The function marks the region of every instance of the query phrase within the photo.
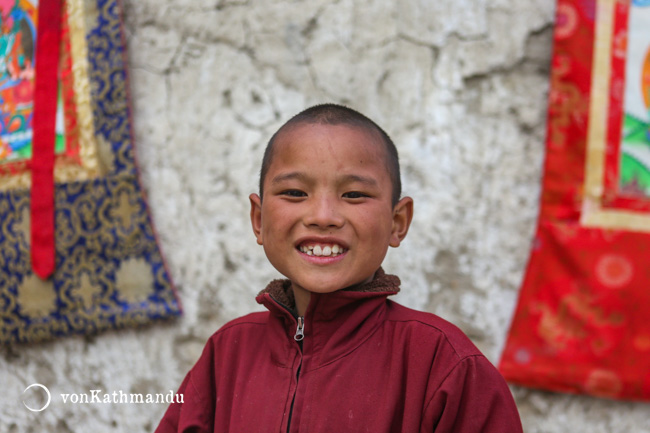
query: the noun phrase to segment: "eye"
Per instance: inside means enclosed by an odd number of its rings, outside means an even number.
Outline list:
[[[369,197],[367,194],[357,191],[351,191],[343,194],[343,197],[346,198],[353,199],[357,199]]]
[[[289,189],[291,190],[286,190],[281,192],[280,195],[289,196],[287,197],[296,198],[305,197],[308,195],[304,192],[299,190],[293,189]]]

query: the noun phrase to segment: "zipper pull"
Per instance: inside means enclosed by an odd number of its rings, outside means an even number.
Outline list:
[[[294,336],[294,340],[299,342],[303,340],[304,338],[304,317],[301,316],[297,318],[298,324],[297,328],[296,333]]]

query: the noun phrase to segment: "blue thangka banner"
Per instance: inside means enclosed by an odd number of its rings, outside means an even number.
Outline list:
[[[4,99],[13,98],[11,105],[4,100],[2,118],[10,121],[2,123],[0,154],[0,343],[41,341],[64,335],[93,333],[106,329],[137,325],[180,315],[181,311],[158,245],[138,175],[134,154],[120,9],[117,0],[66,0],[62,15],[61,53],[59,77],[59,112],[57,116],[57,142],[55,166],[55,217],[56,268],[52,278],[42,279],[33,273],[30,255],[30,152],[25,150],[28,143],[17,143],[14,138],[27,131],[33,93],[33,48],[36,38],[37,2],[25,0],[13,1],[6,7],[0,4],[3,26],[7,31],[1,43],[8,48],[0,53],[5,81],[14,80],[14,85],[8,94],[0,87]],[[24,122],[11,122],[17,114],[24,115]],[[12,107],[13,113],[6,112],[6,107]]]

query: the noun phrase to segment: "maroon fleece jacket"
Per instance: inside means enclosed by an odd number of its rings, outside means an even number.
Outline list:
[[[372,282],[356,287],[327,294],[313,294],[304,317],[304,339],[301,345],[294,340],[298,321],[292,310],[293,299],[288,281],[276,280],[257,296],[257,301],[268,308],[268,312],[250,314],[226,324],[209,339],[200,358],[184,379],[179,390],[185,403],[171,403],[156,432],[160,433],[183,432],[302,432],[317,433],[366,432],[379,433],[398,432],[517,433],[522,431],[518,413],[509,389],[500,374],[459,329],[433,314],[411,310],[385,298],[399,290],[399,280],[380,269]]]

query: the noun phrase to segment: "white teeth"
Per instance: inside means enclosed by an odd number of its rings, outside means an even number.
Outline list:
[[[308,255],[312,256],[335,257],[339,255],[344,253],[344,248],[337,244],[332,245],[327,245],[323,246],[319,245],[300,245],[298,249],[302,252]]]

